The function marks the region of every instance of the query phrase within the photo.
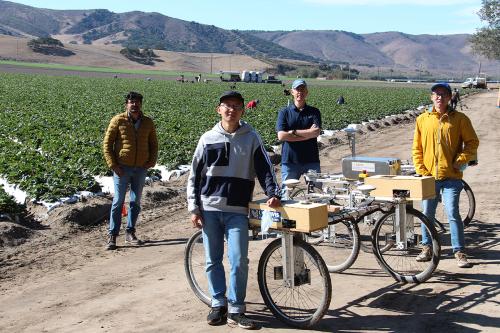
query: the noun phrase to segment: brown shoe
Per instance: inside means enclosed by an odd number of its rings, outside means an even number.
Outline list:
[[[113,250],[117,249],[116,242],[117,235],[110,235],[106,246],[106,250]]]
[[[426,245],[424,245],[420,254],[417,256],[415,260],[418,262],[426,262],[431,260],[432,258],[432,250],[430,246]]]
[[[143,243],[143,241],[137,238],[135,234],[135,232],[126,232],[125,243],[133,245],[142,245]]]
[[[457,261],[457,264],[459,268],[471,268],[472,266],[472,265],[467,259],[467,257],[465,253],[461,251],[457,251],[454,255]]]

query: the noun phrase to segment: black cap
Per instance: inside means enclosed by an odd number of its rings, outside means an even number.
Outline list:
[[[126,101],[131,100],[140,100],[142,103],[143,97],[140,93],[139,93],[132,91],[130,91],[125,97],[125,99]]]
[[[243,105],[244,101],[244,99],[240,93],[236,91],[230,90],[232,91],[227,91],[222,94],[219,99],[219,102],[222,103],[224,99],[233,98],[239,99]]]

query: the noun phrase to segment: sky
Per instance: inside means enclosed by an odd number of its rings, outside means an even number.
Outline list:
[[[34,1],[28,0],[14,1],[34,7],[54,9],[106,9],[118,13],[130,11],[156,12],[179,19],[217,26],[226,29],[253,30],[341,30],[357,33],[367,33],[391,31],[397,31],[410,34],[438,34],[473,33],[486,23],[480,21],[477,13],[481,7],[481,0],[345,0],[231,0],[146,0],[142,1],[118,0],[73,0],[69,1],[51,0]]]

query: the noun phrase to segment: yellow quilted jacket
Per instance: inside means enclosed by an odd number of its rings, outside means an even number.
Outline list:
[[[137,131],[132,121],[128,116],[127,111],[113,117],[111,120],[106,132],[103,143],[103,149],[104,155],[107,165],[111,168],[121,165],[136,167],[151,167],[155,165],[158,157],[158,144],[155,127],[153,121],[149,117],[142,115],[141,123]]]
[[[448,179],[461,179],[463,175],[461,171],[453,167],[454,161],[459,165],[463,165],[476,158],[479,141],[469,118],[463,113],[449,109],[447,113],[440,117],[438,112],[433,108],[417,117],[412,150],[413,162],[417,173],[422,175],[431,176],[438,180]]]

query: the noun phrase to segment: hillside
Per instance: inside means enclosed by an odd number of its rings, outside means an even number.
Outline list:
[[[129,60],[120,54],[121,46],[115,45],[91,45],[71,44],[65,43],[65,48],[75,53],[75,55],[69,56],[52,56],[34,52],[27,46],[28,38],[14,37],[10,36],[0,35],[0,59],[13,59],[30,62],[53,63],[68,65],[90,66],[97,67],[106,67],[118,69],[158,70],[171,71],[210,72],[215,72],[229,70],[241,71],[246,69],[264,71],[272,65],[249,56],[237,54],[218,54],[178,52],[159,50],[154,51],[159,57],[154,66],[143,65]]]
[[[455,78],[472,75],[478,71],[480,60],[482,65],[482,71],[492,75],[498,75],[499,62],[483,60],[472,54],[467,34],[445,35],[411,35],[398,32],[382,32],[362,34],[334,30],[322,31],[311,30],[299,31],[250,31],[228,30],[195,22],[191,22],[157,13],[148,13],[137,11],[122,13],[114,13],[106,9],[70,10],[54,10],[37,8],[0,0],[0,34],[31,38],[51,35],[67,44],[106,45],[114,45],[157,49],[169,51],[184,52],[230,54],[240,54],[260,59],[287,59],[301,61],[349,64],[365,73],[385,71],[391,75],[442,75]],[[193,71],[205,71],[202,67]]]
[[[268,40],[287,48],[329,61],[349,63],[355,65],[368,65],[372,67],[383,67],[398,70],[415,70],[428,71],[447,74],[476,73],[479,67],[479,61],[482,61],[482,70],[493,74],[497,74],[500,62],[488,61],[472,54],[468,40],[469,35],[465,34],[447,35],[411,35],[398,32],[385,32],[366,34],[358,34],[342,31],[313,31],[269,32],[252,31],[251,33],[260,38]]]
[[[134,47],[144,47],[183,52],[200,52],[242,54],[256,57],[281,58],[300,60],[313,60],[310,56],[292,51],[279,45],[237,30],[227,30],[216,27],[169,17],[158,13],[146,13],[138,11],[122,13],[114,13],[105,9],[89,10],[59,10],[41,9],[0,0],[0,33],[14,36],[41,37],[52,35],[68,42],[88,44],[117,44]]]

